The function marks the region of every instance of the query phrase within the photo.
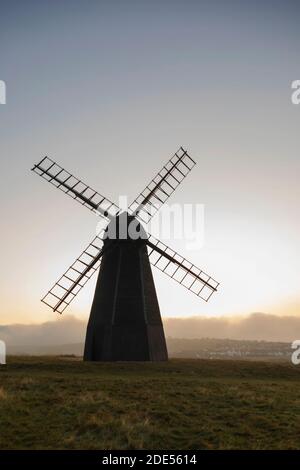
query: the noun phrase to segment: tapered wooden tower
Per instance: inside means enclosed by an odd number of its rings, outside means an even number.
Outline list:
[[[104,240],[102,260],[87,328],[84,356],[84,360],[95,361],[163,361],[168,359],[164,332],[154,283],[146,245],[147,235],[139,223],[135,226],[139,229],[140,238],[133,240],[128,232],[128,226],[135,223],[135,219],[124,212],[110,223],[107,232],[108,236]],[[120,225],[125,225],[126,238],[119,239]],[[112,224],[116,224],[116,230],[109,230]],[[109,238],[109,233],[113,233],[112,239]],[[120,230],[124,236],[124,230]]]
[[[86,361],[167,361],[167,350],[160,312],[151,270],[150,263],[179,284],[206,301],[217,291],[219,283],[159,240],[145,232],[140,222],[147,224],[185,178],[195,165],[195,162],[188,154],[181,146],[130,205],[127,212],[122,212],[118,206],[67,171],[47,156],[31,169],[39,175],[105,220],[106,227],[101,230],[41,300],[55,311],[62,313],[69,305],[91,277],[99,268],[99,273],[87,329],[84,357]]]

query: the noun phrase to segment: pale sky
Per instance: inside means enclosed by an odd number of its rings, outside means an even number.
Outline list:
[[[98,221],[96,216],[28,170],[46,154],[113,201],[126,194],[132,200],[182,144],[198,164],[172,197],[171,202],[205,204],[205,244],[200,250],[188,250],[184,241],[166,241],[171,247],[221,282],[220,291],[205,303],[157,271],[153,270],[163,317],[199,315],[209,316],[240,315],[256,312],[300,315],[299,184],[300,156],[300,107],[291,103],[291,82],[300,78],[299,52],[300,48],[299,2],[285,1],[243,2],[153,1],[25,1],[0,1],[0,79],[7,83],[7,105],[0,105],[1,204],[1,324],[20,322],[27,323],[51,320],[57,316],[39,300],[91,240]],[[92,299],[95,277],[66,312],[87,320]]]

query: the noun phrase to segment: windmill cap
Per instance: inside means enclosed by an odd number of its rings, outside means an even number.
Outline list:
[[[140,222],[135,217],[124,211],[115,217],[111,219],[105,230],[103,239],[105,240],[134,241],[146,241],[149,237]]]

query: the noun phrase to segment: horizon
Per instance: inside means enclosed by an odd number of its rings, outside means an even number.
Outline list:
[[[296,315],[292,316],[280,316],[259,312],[239,317],[234,316],[212,317],[208,316],[202,317],[198,315],[186,317],[171,317],[163,319],[165,333],[167,338],[188,339],[201,339],[205,338],[246,341],[259,341],[292,343],[295,339],[295,330],[300,330],[300,317]],[[87,322],[73,315],[66,315],[54,320],[38,323],[24,324],[20,323],[0,325],[0,338],[6,341],[7,347],[26,344],[39,345],[48,344],[46,345],[84,343]]]

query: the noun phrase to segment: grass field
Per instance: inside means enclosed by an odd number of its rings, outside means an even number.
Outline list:
[[[15,357],[8,359],[8,366],[0,366],[0,449],[229,449],[300,449],[300,367],[284,364],[258,362],[197,360],[172,360],[167,363],[156,364],[140,363],[84,363],[74,358],[57,358],[43,357],[35,358]]]

